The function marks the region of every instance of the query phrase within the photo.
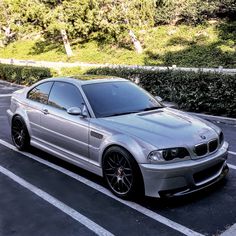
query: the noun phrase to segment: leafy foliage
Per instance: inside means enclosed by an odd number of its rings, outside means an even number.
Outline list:
[[[12,83],[15,83],[23,85],[31,85],[36,82],[42,79],[47,78],[52,76],[52,72],[47,68],[23,66],[19,66],[11,65],[0,64],[0,79],[5,80]]]
[[[0,15],[0,26],[2,30],[5,26],[10,26],[12,31],[19,37],[23,37],[32,32],[39,32],[48,38],[54,41],[58,40],[59,33],[61,29],[65,29],[68,33],[70,39],[79,39],[88,40],[92,39],[119,42],[124,38],[125,33],[128,29],[137,27],[145,29],[156,25],[183,22],[196,24],[212,17],[226,17],[231,20],[235,17],[236,9],[236,5],[234,0],[138,0],[45,0],[0,0],[0,9],[3,14]],[[1,33],[2,37],[5,35]]]
[[[137,54],[128,47],[129,38],[126,38],[127,42],[123,42],[122,48],[113,44],[97,42],[97,40],[92,40],[78,44],[72,40],[74,56],[70,60],[71,62],[76,61],[95,63],[99,63],[139,65],[164,65],[171,66],[173,65],[189,67],[217,67],[222,66],[225,68],[236,68],[236,23],[218,22],[212,25],[200,25],[195,27],[186,25],[172,26],[165,25],[145,30],[136,29],[135,32],[142,43],[144,50],[143,54]],[[59,42],[43,41],[39,39],[37,40],[19,40],[9,45],[4,48],[0,48],[0,57],[33,60],[58,61],[68,61],[64,52],[63,45]]]
[[[188,111],[201,112],[218,115],[223,115],[232,117],[236,117],[236,99],[235,95],[236,85],[236,75],[226,75],[218,73],[189,72],[185,72],[173,70],[164,71],[150,70],[146,70],[138,68],[130,69],[123,67],[117,67],[115,68],[108,67],[104,68],[91,68],[83,72],[85,73],[103,75],[111,75],[126,78],[132,81],[139,81],[139,85],[140,85],[154,95],[161,96],[164,100],[174,102],[178,104],[180,108]],[[47,68],[41,68],[25,66],[17,66],[0,64],[0,79],[19,84],[26,85],[30,85],[42,79],[53,76],[58,75],[58,73]],[[76,68],[62,68],[60,75],[79,75],[82,71],[80,67]]]
[[[226,75],[218,73],[189,72],[175,71],[171,70],[165,71],[158,71],[138,69],[128,69],[124,67],[114,68],[105,68],[90,69],[88,73],[94,74],[111,75],[126,78],[135,82],[139,77],[139,85],[140,85],[154,95],[160,96],[167,101],[176,102],[180,108],[188,111],[201,112],[218,115],[222,115],[236,117],[236,98],[235,94],[236,86],[236,75]]]
[[[156,0],[156,10],[155,19],[157,24],[175,24],[181,22],[189,23],[192,24],[196,24],[201,23],[208,19],[213,18],[219,18],[226,17],[231,20],[235,18],[236,8],[236,4],[234,0],[205,0],[207,1],[199,0]]]
[[[5,15],[0,17],[0,23],[7,22],[10,18],[13,28],[11,29],[17,28],[17,33],[20,37],[21,33],[26,34],[32,31],[40,32],[44,37],[57,42],[61,29],[65,29],[68,33],[70,39],[77,39],[84,40],[93,39],[117,42],[121,40],[120,36],[128,33],[128,28],[135,26],[152,26],[154,23],[154,6],[153,1],[147,0],[85,0],[52,0],[48,1],[44,0],[16,0],[12,1],[8,0],[1,0],[2,4],[0,6]]]

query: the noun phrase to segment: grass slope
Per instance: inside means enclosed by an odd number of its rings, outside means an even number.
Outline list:
[[[68,60],[65,54],[62,42],[54,43],[41,40],[23,40],[12,43],[4,48],[0,48],[0,58],[9,58],[37,60],[60,61],[77,61],[93,63],[125,64],[142,65],[162,65],[169,66],[174,65],[192,67],[215,67],[222,66],[228,68],[236,68],[236,22],[229,23],[219,22],[216,21],[210,24],[193,27],[184,25],[176,26],[160,26],[146,30],[136,30],[136,33],[144,48],[144,53],[140,55],[135,53],[133,50],[126,48],[120,48],[114,45],[104,44],[100,44],[95,41],[91,41],[84,43],[80,43],[72,42],[72,48],[75,55]]]

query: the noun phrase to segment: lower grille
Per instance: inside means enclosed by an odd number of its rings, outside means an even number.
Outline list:
[[[206,180],[210,178],[218,173],[222,167],[224,163],[224,161],[221,162],[211,167],[201,171],[194,174],[193,176],[195,183],[199,183]]]

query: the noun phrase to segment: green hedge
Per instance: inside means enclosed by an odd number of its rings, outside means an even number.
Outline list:
[[[45,78],[52,77],[53,74],[51,70],[47,68],[36,67],[24,66],[9,65],[5,64],[0,64],[0,79],[5,80],[9,82],[15,83],[23,85],[30,85],[40,80]]]
[[[123,67],[117,68],[105,68],[90,69],[87,73],[96,74],[111,75],[125,78],[135,81],[138,77],[140,85],[154,95],[161,96],[164,100],[174,102],[178,104],[180,108],[187,111],[200,112],[208,114],[228,116],[231,117],[236,117],[236,75],[227,75],[218,73],[188,72],[170,70],[166,71],[159,71],[139,69],[131,69]]]
[[[173,71],[174,70],[162,71],[146,70],[138,68],[136,69],[131,69],[123,67],[111,68],[104,68],[89,69],[86,73],[95,74],[111,75],[129,79],[133,81],[138,79],[140,85],[154,95],[161,96],[164,100],[174,102],[178,104],[180,108],[188,111],[199,112],[216,115],[222,115],[232,117],[236,117],[236,75],[228,75],[216,73],[205,73],[201,72],[197,73],[193,72]],[[0,64],[0,79],[23,85],[30,85],[42,79],[58,74],[47,68],[46,68]],[[81,68],[75,69],[71,72],[78,72]],[[71,70],[63,70],[63,74]]]

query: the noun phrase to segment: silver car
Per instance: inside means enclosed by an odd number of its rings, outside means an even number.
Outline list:
[[[32,86],[15,92],[12,97],[10,108],[7,112],[11,126],[12,138],[15,146],[20,150],[24,150],[31,145],[94,173],[104,177],[109,187],[114,194],[122,198],[136,197],[143,193],[147,196],[156,197],[167,197],[184,195],[202,189],[219,181],[229,172],[226,162],[228,151],[228,143],[224,141],[224,137],[221,129],[209,122],[192,116],[181,111],[163,106],[157,99],[135,84],[127,80],[118,78],[96,78],[89,81],[87,77],[73,78],[66,77],[64,78],[52,78],[40,81]]]

